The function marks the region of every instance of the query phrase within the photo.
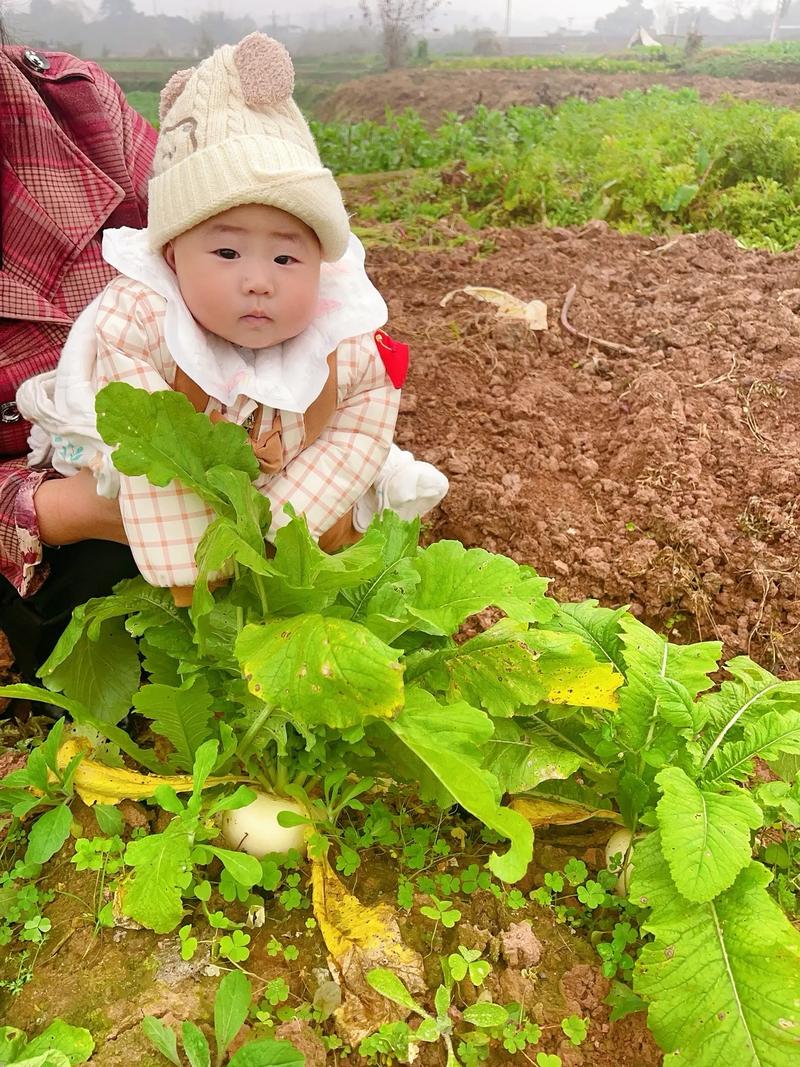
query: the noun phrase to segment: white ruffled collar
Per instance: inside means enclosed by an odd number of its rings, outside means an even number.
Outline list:
[[[386,304],[367,276],[364,267],[364,250],[359,240],[351,234],[348,250],[337,263],[322,263],[318,309],[314,320],[300,335],[275,346],[255,350],[242,348],[207,332],[193,319],[181,296],[176,277],[160,253],[149,250],[146,231],[127,228],[106,230],[103,239],[103,255],[107,262],[121,273],[149,287],[166,300],[165,342],[177,366],[208,394],[229,407],[242,395],[268,407],[295,413],[304,413],[320,393],[328,376],[327,357],[345,339],[373,331],[385,325],[388,315]]]

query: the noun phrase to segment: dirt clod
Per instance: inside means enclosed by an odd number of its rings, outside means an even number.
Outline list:
[[[326,1050],[324,1044],[307,1023],[302,1020],[296,1019],[283,1023],[277,1027],[275,1033],[276,1038],[291,1042],[305,1056],[305,1067],[325,1067],[326,1061]]]
[[[542,952],[542,947],[529,922],[512,923],[508,930],[501,931],[499,935],[502,955],[509,967],[518,968],[525,968],[534,966],[539,962]]]

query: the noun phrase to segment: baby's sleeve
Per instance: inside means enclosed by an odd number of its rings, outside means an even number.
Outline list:
[[[151,485],[146,478],[120,475],[120,510],[131,550],[137,565],[144,578],[153,585],[161,587],[191,586],[198,575],[193,552],[214,514],[197,495],[174,481],[164,488]],[[128,279],[118,277],[108,288],[98,311],[96,376],[98,389],[112,381],[123,381],[152,393],[170,389],[174,369],[163,342],[164,300],[149,289]]]
[[[342,342],[337,349],[338,388],[338,408],[332,420],[317,440],[301,452],[262,490],[270,501],[273,517],[273,530],[288,521],[282,507],[289,502],[297,513],[305,514],[311,533],[318,537],[349,511],[370,486],[386,459],[393,436],[399,408],[400,392],[389,380],[372,335],[367,334]]]

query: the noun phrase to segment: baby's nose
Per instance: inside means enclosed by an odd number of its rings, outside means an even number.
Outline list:
[[[253,294],[263,294],[268,295],[274,290],[272,271],[266,269],[256,270],[250,273],[245,280],[245,287],[247,292]]]

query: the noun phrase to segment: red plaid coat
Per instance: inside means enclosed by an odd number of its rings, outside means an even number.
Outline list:
[[[72,320],[116,274],[101,258],[100,236],[104,227],[143,227],[146,223],[146,187],[156,139],[154,130],[128,106],[120,88],[99,66],[62,53],[40,53],[50,65],[42,72],[26,60],[24,48],[0,49],[0,374],[0,571],[24,596],[33,593],[44,578],[33,496],[40,483],[54,472],[27,469],[25,458],[28,427],[23,421],[5,421],[14,417],[13,401],[18,385],[30,375],[54,368]]]

